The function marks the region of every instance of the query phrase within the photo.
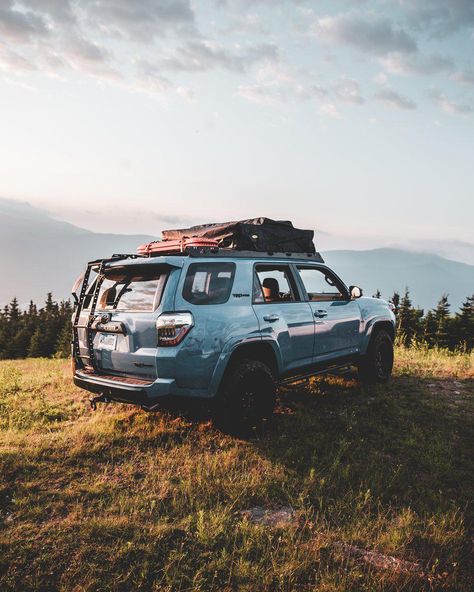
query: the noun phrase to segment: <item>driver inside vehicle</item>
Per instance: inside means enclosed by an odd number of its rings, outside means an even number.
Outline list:
[[[279,290],[279,285],[278,280],[274,278],[269,277],[264,279],[262,285],[263,295],[266,302],[276,302],[281,300],[281,296]]]

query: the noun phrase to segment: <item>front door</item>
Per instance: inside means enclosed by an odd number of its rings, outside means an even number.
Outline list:
[[[361,313],[357,301],[351,300],[346,288],[339,279],[326,268],[314,266],[296,266],[302,283],[306,292],[315,322],[314,357],[314,362],[320,362],[336,357],[355,354],[359,352],[360,340],[360,331]]]
[[[258,264],[255,268],[253,307],[258,319],[263,339],[273,339],[278,342],[283,364],[282,373],[311,364],[313,360],[313,353],[314,331],[315,322],[310,304],[301,299],[293,272],[289,265]]]

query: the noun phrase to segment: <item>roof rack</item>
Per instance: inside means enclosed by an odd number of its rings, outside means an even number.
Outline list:
[[[324,260],[319,252],[313,253],[274,252],[270,251],[240,251],[232,249],[197,247],[188,247],[183,255],[187,255],[191,257],[221,257],[244,258],[265,258],[280,259],[284,258],[293,259],[305,259],[312,260],[317,262],[324,263]]]

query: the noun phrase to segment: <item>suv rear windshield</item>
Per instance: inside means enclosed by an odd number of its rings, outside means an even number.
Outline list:
[[[97,306],[97,310],[137,311],[142,312],[152,312],[159,306],[168,275],[168,270],[164,268],[145,269],[137,267],[117,270],[111,269],[106,272],[100,290]]]
[[[229,298],[232,287],[235,271],[235,263],[205,263],[196,263],[189,265],[183,289],[183,298],[187,301],[193,304],[220,304],[226,302]]]

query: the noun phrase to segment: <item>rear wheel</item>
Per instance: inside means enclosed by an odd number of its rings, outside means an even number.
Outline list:
[[[367,352],[363,360],[359,365],[359,377],[363,383],[386,383],[390,378],[392,373],[394,358],[394,351],[392,338],[385,330],[381,329],[376,334],[372,336]]]
[[[271,418],[275,406],[276,394],[276,385],[271,371],[263,362],[248,360],[244,360],[230,371],[224,382],[215,410],[215,421],[218,426],[226,429],[260,427],[263,421]]]

